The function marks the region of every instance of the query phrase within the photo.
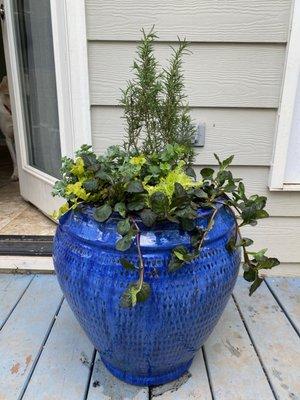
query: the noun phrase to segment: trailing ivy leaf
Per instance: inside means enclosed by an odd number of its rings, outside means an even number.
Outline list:
[[[136,196],[135,199],[130,201],[127,206],[128,210],[133,211],[138,211],[142,210],[145,206],[145,198],[140,196]]]
[[[150,209],[143,209],[140,214],[142,221],[147,227],[150,227],[154,225],[157,219],[157,214]]]
[[[139,286],[138,282],[130,283],[122,295],[121,300],[121,306],[127,308],[134,307],[137,303],[138,302],[142,302],[148,299],[151,293],[151,289],[149,285],[145,282],[144,281],[141,288],[139,291]]]
[[[83,182],[83,186],[86,191],[92,193],[96,192],[98,188],[98,180],[96,179],[90,179]]]
[[[208,198],[208,194],[202,189],[200,188],[196,188],[192,190],[194,191],[193,192],[194,196],[195,196],[200,199],[206,199]]]
[[[276,266],[280,264],[279,260],[276,258],[272,258],[266,257],[261,261],[260,262],[258,268],[261,269],[271,269]]]
[[[240,245],[244,247],[246,247],[250,246],[254,243],[252,239],[244,237],[243,237],[239,244]]]
[[[255,280],[256,276],[256,271],[253,269],[251,268],[246,271],[244,271],[243,275],[244,279],[248,281],[249,282],[253,282]]]
[[[151,293],[151,289],[148,283],[144,282],[143,282],[141,290],[137,293],[137,300],[138,302],[142,302],[146,301],[149,297]]]
[[[196,226],[196,222],[195,219],[182,218],[180,221],[181,222],[181,226],[184,231],[190,232],[194,230]]]
[[[226,249],[230,252],[234,251],[236,248],[236,242],[235,237],[231,237],[233,238],[230,238],[226,245]]]
[[[130,228],[131,227],[130,222],[128,218],[125,219],[120,221],[119,221],[117,225],[117,231],[120,235],[124,236],[125,235],[129,232]]]
[[[172,253],[168,266],[168,270],[171,272],[174,272],[181,268],[184,264],[184,261],[178,259],[177,256]]]
[[[104,204],[104,205],[95,209],[94,213],[94,217],[96,221],[103,222],[107,220],[110,216],[112,213],[112,209],[110,205],[108,204]]]
[[[185,169],[185,173],[189,176],[195,179],[196,180],[197,176],[196,178],[196,174],[194,168],[190,167],[192,166],[187,166]]]
[[[107,182],[114,183],[113,178],[107,173],[101,170],[100,170],[96,172],[95,177]]]
[[[173,253],[180,261],[189,262],[194,258],[193,254],[189,252],[187,248],[183,246],[178,246],[173,249]]]
[[[194,219],[197,217],[197,211],[193,209],[190,205],[188,205],[178,210],[176,210],[176,216],[181,218]]]
[[[214,173],[214,169],[210,168],[206,167],[208,168],[205,168],[201,169],[200,173],[204,180],[205,179],[212,179]]]
[[[257,252],[248,252],[249,255],[252,255],[255,260],[259,262],[260,261],[262,261],[265,257],[265,253],[267,252],[267,248],[265,248]]]
[[[269,217],[269,215],[267,211],[265,210],[257,210],[256,213],[255,217],[257,218],[255,219],[260,219]]]
[[[126,191],[130,193],[143,193],[145,190],[141,181],[139,180],[135,180],[130,182],[129,183],[127,187]]]
[[[169,202],[167,196],[163,193],[158,191],[158,192],[153,193],[150,198],[150,203],[152,211],[159,215],[160,215],[164,216],[167,212],[169,204]]]
[[[129,233],[120,239],[116,242],[116,249],[123,252],[124,251],[128,250],[131,246],[133,240],[133,236]]]
[[[122,217],[125,217],[126,215],[126,207],[125,203],[121,202],[119,202],[115,204],[114,211],[118,212]]]
[[[194,248],[198,248],[199,245],[202,238],[204,234],[204,230],[198,227],[196,227],[193,232],[192,231],[190,235],[191,239],[191,244]]]
[[[256,291],[263,281],[263,279],[258,276],[258,273],[255,278],[255,279],[250,287],[249,292],[249,296],[250,296]]]
[[[120,261],[120,263],[125,269],[130,270],[135,270],[134,264],[126,259],[124,258],[120,258],[119,263]]]

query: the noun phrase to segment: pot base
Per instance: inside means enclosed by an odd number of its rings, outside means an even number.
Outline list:
[[[139,386],[155,386],[164,384],[177,379],[181,377],[185,373],[186,373],[191,365],[193,360],[181,365],[180,367],[165,374],[159,375],[140,376],[131,374],[114,367],[107,362],[106,360],[101,357],[103,363],[110,373],[119,379],[129,384]]]

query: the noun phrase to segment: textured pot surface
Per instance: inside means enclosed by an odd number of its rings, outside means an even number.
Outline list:
[[[142,253],[145,261],[145,281],[150,284],[152,291],[150,298],[130,309],[120,307],[120,297],[129,283],[138,279],[138,271],[127,271],[119,264],[119,259],[124,256],[137,264],[136,248],[134,244],[129,251],[122,253],[115,250],[115,243],[120,237],[116,231],[117,218],[110,218],[106,223],[98,223],[92,217],[92,209],[67,213],[61,219],[55,236],[53,253],[54,263],[60,285],[70,306],[89,338],[100,352],[103,362],[112,373],[126,382],[138,385],[158,385],[177,378],[188,369],[194,356],[214,328],[224,309],[235,284],[240,262],[240,255],[239,251],[227,252],[225,245],[234,232],[234,221],[232,215],[224,207],[220,207],[216,217],[214,226],[207,236],[200,257],[175,272],[169,272],[167,267],[171,249],[177,245],[189,243],[189,236],[174,224],[162,224],[151,230],[140,224]],[[208,224],[209,213],[202,210],[199,214],[198,225],[204,227]]]

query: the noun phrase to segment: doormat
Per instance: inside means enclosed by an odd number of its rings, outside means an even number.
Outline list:
[[[53,236],[24,235],[0,235],[0,255],[7,255],[40,256],[52,256]]]

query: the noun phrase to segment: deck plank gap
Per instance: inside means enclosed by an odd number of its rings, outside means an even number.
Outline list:
[[[241,310],[237,301],[234,295],[232,293],[232,297],[237,309],[243,324],[252,344],[253,348],[255,352],[264,374],[269,385],[275,400],[280,400],[276,394],[275,390],[271,382],[270,378],[268,374],[257,347],[245,320]]]
[[[31,379],[31,378],[38,363],[44,348],[50,335],[55,322],[63,303],[64,299],[64,297],[62,297],[60,301],[53,317],[50,323],[44,338],[34,360],[28,375],[24,383],[19,395],[18,400],[22,400],[24,396]]]
[[[6,317],[0,325],[0,332],[2,329],[5,325],[14,311],[17,306],[26,292],[33,280],[35,276],[34,275],[27,285],[20,295],[13,307],[11,309]]]
[[[299,330],[292,319],[291,318],[286,308],[277,295],[274,291],[271,286],[266,279],[264,281],[270,292],[273,296],[275,300],[283,312],[285,316],[295,331],[298,336],[299,337],[300,337],[300,333]]]

